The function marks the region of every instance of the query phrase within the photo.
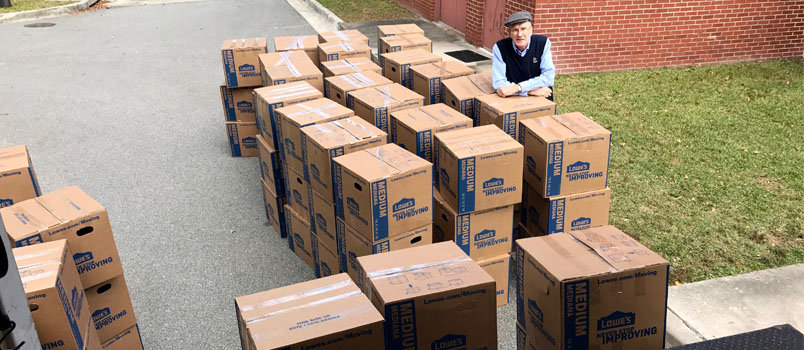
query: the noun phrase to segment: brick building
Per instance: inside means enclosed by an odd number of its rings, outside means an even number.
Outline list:
[[[499,39],[506,35],[503,20],[513,12],[523,10],[534,13],[534,32],[546,35],[551,39],[557,70],[562,73],[625,70],[639,68],[680,66],[778,58],[802,57],[804,53],[804,0],[639,0],[589,1],[561,0],[395,0],[428,20],[439,20],[464,33],[467,41],[472,44],[489,48]]]

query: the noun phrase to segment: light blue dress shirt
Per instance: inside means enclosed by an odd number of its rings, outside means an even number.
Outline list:
[[[517,95],[526,96],[529,91],[535,90],[541,87],[549,87],[554,85],[555,69],[552,59],[551,46],[551,41],[547,39],[541,59],[541,75],[522,82],[520,84],[522,91]],[[506,79],[506,64],[502,59],[500,51],[496,43],[493,47],[492,68],[492,78],[493,88],[496,90],[501,87],[514,84]],[[521,56],[524,56],[530,48],[530,37],[528,44],[524,51],[520,51],[512,41],[515,52]]]

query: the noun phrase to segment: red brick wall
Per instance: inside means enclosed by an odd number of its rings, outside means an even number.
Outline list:
[[[428,20],[433,21],[437,20],[436,7],[435,9],[436,0],[394,0],[398,3],[418,14]]]
[[[693,65],[764,59],[800,57],[804,54],[804,0],[629,0],[587,1],[565,0],[506,0],[505,15],[521,10],[534,12],[534,32],[550,36],[557,70],[562,73],[627,70],[638,68]],[[466,40],[474,45],[482,45],[483,21],[483,0],[468,0]],[[505,32],[501,27],[497,32],[502,37]]]

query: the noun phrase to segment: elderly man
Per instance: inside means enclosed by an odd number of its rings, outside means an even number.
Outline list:
[[[521,11],[512,14],[504,23],[509,32],[509,37],[498,41],[493,48],[492,76],[493,86],[499,96],[506,97],[515,95],[526,96],[541,96],[552,100],[552,87],[554,83],[555,71],[552,59],[550,40],[545,36],[532,34],[533,30],[532,24],[533,18],[529,12]]]

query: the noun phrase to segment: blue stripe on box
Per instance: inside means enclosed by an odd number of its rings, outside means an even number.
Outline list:
[[[465,213],[474,211],[475,205],[475,157],[468,157],[460,160],[459,161],[458,192],[458,213]]]
[[[547,172],[545,180],[545,197],[556,196],[561,193],[561,189],[563,158],[563,141],[550,143],[548,146]]]
[[[374,240],[380,240],[388,237],[388,219],[387,184],[385,179],[382,179],[371,184],[372,210],[373,233]]]

